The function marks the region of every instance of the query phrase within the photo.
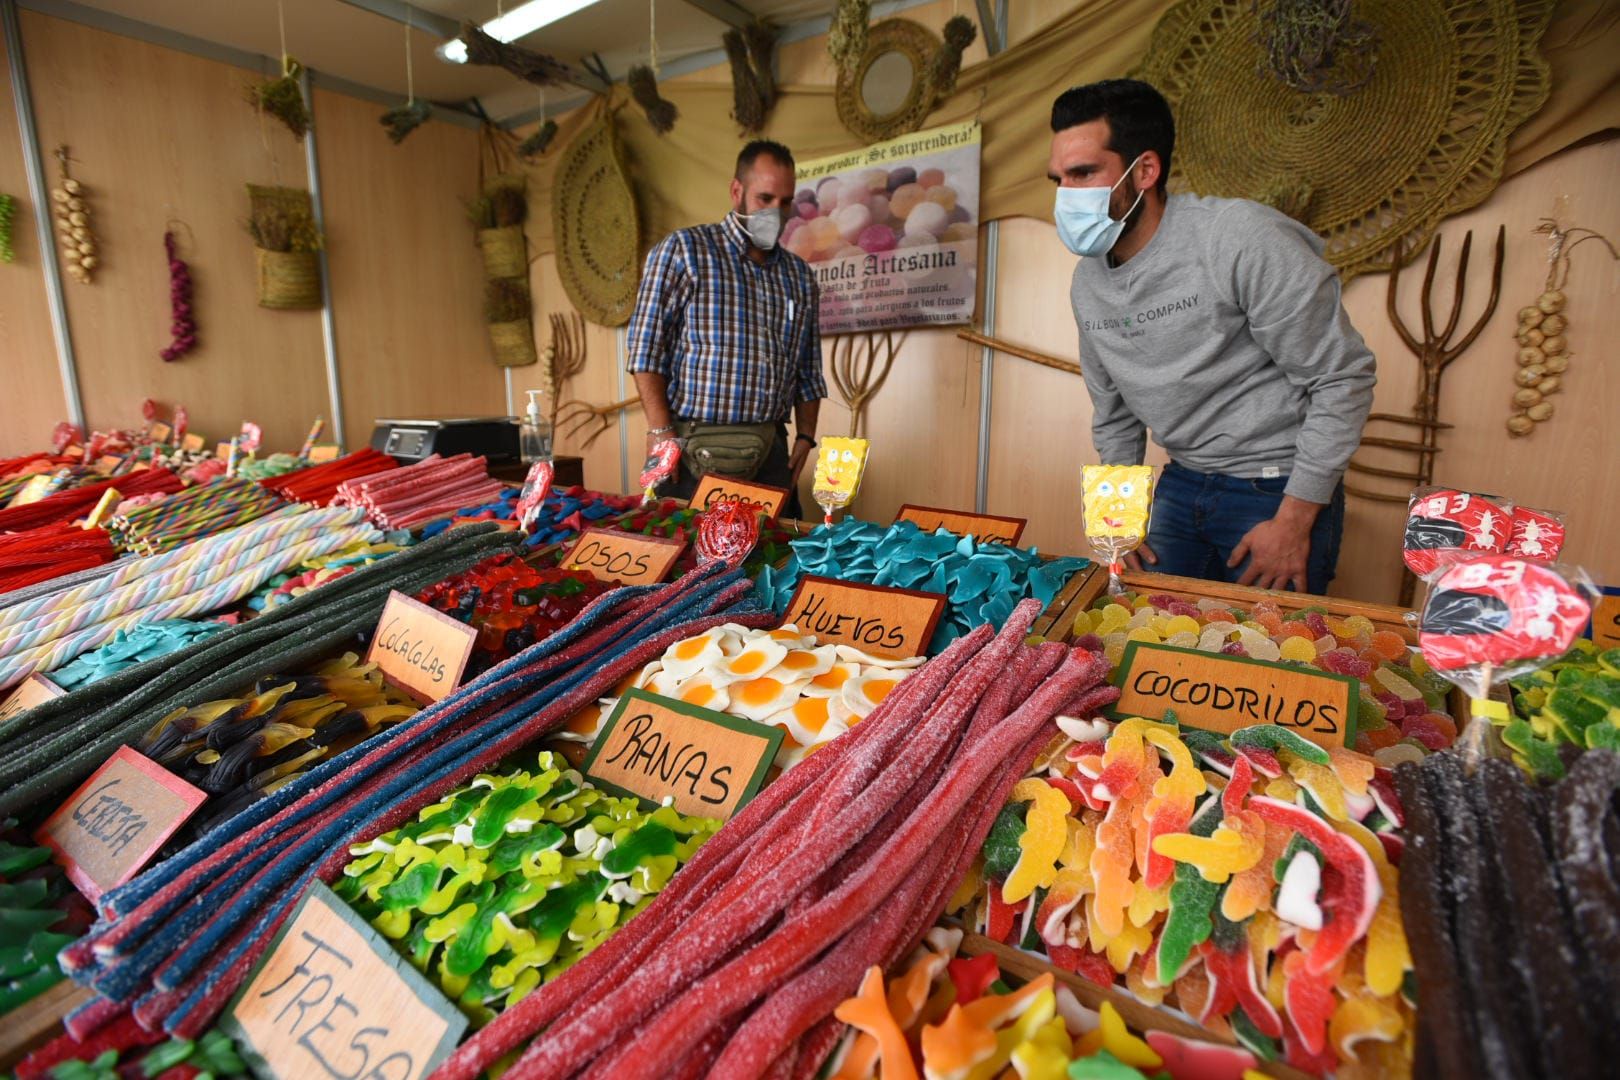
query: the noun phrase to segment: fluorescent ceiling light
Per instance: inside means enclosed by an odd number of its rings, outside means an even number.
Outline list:
[[[528,0],[528,1],[483,24],[481,29],[500,42],[507,43],[517,40],[596,3],[599,0]],[[439,56],[447,61],[460,64],[466,63],[467,55],[465,44],[458,39],[440,46],[437,51]]]

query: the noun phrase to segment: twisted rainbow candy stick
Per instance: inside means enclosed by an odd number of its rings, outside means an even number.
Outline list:
[[[152,606],[125,613],[10,657],[0,668],[0,689],[13,685],[35,671],[50,670],[114,638],[118,631],[141,623],[182,617],[223,608],[246,596],[276,574],[299,563],[363,539],[370,530],[356,527],[281,548],[257,559],[204,592],[196,591],[188,581],[176,580]]]
[[[42,612],[63,610],[148,574],[162,571],[177,563],[198,558],[211,558],[223,545],[250,543],[286,528],[288,521],[294,519],[313,528],[343,527],[363,521],[363,512],[348,508],[313,509],[290,506],[285,511],[249,525],[210,537],[192,546],[156,556],[125,561],[109,574],[63,592],[46,594],[30,601],[0,610],[0,628],[10,627],[30,620]]]
[[[0,657],[12,654],[21,648],[47,641],[99,621],[108,616],[143,605],[154,595],[170,588],[174,581],[188,582],[192,588],[205,588],[257,557],[254,553],[264,546],[284,546],[307,534],[325,532],[323,525],[301,516],[283,520],[281,528],[268,535],[242,534],[221,545],[197,546],[188,557],[158,574],[150,574],[86,603],[62,610],[42,614],[10,629],[0,640]]]

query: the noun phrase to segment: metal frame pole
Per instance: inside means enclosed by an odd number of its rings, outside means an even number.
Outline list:
[[[5,38],[28,187],[33,204],[50,318],[56,347],[63,394],[69,420],[83,429],[85,420],[60,268],[56,258],[55,236],[50,213],[50,199],[34,116],[15,0],[0,0],[0,30]]]
[[[321,324],[329,403],[333,419],[334,438],[340,446],[347,447],[332,298],[331,277],[326,245],[322,243],[318,250],[322,294]],[[307,177],[315,226],[318,233],[324,237],[325,227],[317,145],[318,125],[313,122],[304,139]],[[313,119],[314,105],[309,69],[304,68],[300,76],[300,87]]]

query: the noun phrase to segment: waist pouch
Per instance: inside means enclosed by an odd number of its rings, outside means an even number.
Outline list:
[[[685,440],[682,462],[686,471],[695,479],[709,473],[749,481],[757,475],[773,447],[777,436],[775,423],[723,425],[684,421],[677,423],[677,434]]]

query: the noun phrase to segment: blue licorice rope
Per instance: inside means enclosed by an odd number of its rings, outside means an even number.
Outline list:
[[[318,867],[310,857],[322,852],[304,850],[315,846],[325,850],[351,843],[372,819],[363,807],[329,826],[320,837],[308,837],[296,847],[297,856],[274,876],[287,878],[299,862],[305,864],[293,888],[282,890],[247,936],[213,965],[213,972],[165,1019],[165,1028],[171,1032],[182,1026],[191,1012],[200,1007],[221,978],[261,939],[315,879]],[[207,932],[212,942],[205,951],[199,938],[158,984],[160,991],[181,986],[234,927],[229,928],[215,926]],[[446,781],[467,762],[465,757],[445,761],[429,776],[411,783],[411,795]],[[238,899],[233,904],[234,913],[252,913],[259,900],[258,894],[272,894],[280,882],[265,881],[255,888],[255,895]],[[745,600],[706,614],[764,612],[764,607]],[[324,840],[325,833],[342,827],[344,833],[335,845]],[[479,743],[486,743],[492,733],[480,728]],[[514,706],[501,714],[502,718],[523,706]],[[426,767],[433,763],[429,757],[415,767]],[[444,757],[444,751],[431,756]]]
[[[417,725],[419,735],[429,735],[470,708],[478,708],[493,698],[519,689],[515,684],[492,690],[518,667],[526,667],[545,659],[541,652],[557,652],[621,608],[657,586],[611,592],[567,627],[568,637],[543,651],[562,631],[490,671],[451,697],[432,724]],[[128,954],[133,949],[143,953],[160,951],[138,947],[140,940],[183,904],[193,908],[180,914],[174,924],[189,933],[205,923],[209,916],[208,899],[217,894],[229,895],[279,853],[268,845],[229,866],[223,881],[218,880],[224,866],[200,878],[189,894],[182,893],[142,918],[143,928],[110,950],[111,958]],[[404,738],[406,724],[352,749],[311,771],[293,794],[282,797],[294,783],[259,801],[221,826],[221,830],[237,836],[295,799],[304,790],[314,787],[361,755],[391,743],[387,758],[377,766],[385,765],[423,740]],[[129,900],[130,911],[185,869],[183,862],[199,857],[198,846],[206,841],[210,850],[229,838],[216,831],[119,891],[119,900]],[[317,798],[298,819],[320,811],[348,791],[339,787]],[[73,977],[81,983],[105,965],[100,955],[91,964],[72,969]],[[614,596],[612,603],[601,603]]]
[[[83,971],[101,993],[118,1001],[132,995],[150,972],[163,964],[171,949],[214,916],[207,900],[221,893],[229,896],[269,860],[286,852],[271,851],[227,874],[227,880],[207,889],[206,895],[178,899],[192,909],[165,925],[142,946],[109,969],[100,964]],[[369,805],[353,809],[293,849],[299,856],[288,860],[255,888],[250,899],[230,901],[229,912],[178,957],[163,981],[167,989],[181,984],[240,921],[253,899],[285,882],[315,846],[326,849],[335,833],[363,825],[370,815]],[[594,671],[596,664],[587,669],[581,664],[573,671],[560,675],[535,694],[524,697],[472,731],[465,733],[408,767],[413,774],[446,761],[441,774],[447,775],[477,753],[486,744],[584,683]],[[656,636],[678,624],[682,613],[664,608],[626,633],[640,639]],[[727,574],[694,590],[681,607],[707,609],[718,594],[735,583],[736,577]],[[373,802],[390,802],[404,794],[413,782],[408,772],[376,793]],[[153,927],[163,916],[155,911],[142,920]]]
[[[161,862],[128,883],[104,894],[98,905],[104,913],[115,905],[130,911],[185,871],[190,864],[274,816],[363,756],[384,748],[393,749],[395,744],[406,750],[420,740],[408,739],[410,733],[432,732],[439,723],[418,725],[413,722],[392,727],[319,764],[271,794],[259,799],[172,857]],[[459,714],[469,702],[476,707],[488,700],[484,691],[519,668],[525,668],[569,646],[619,609],[661,586],[626,587],[603,595],[562,629],[488,671],[441,702],[437,716]]]

